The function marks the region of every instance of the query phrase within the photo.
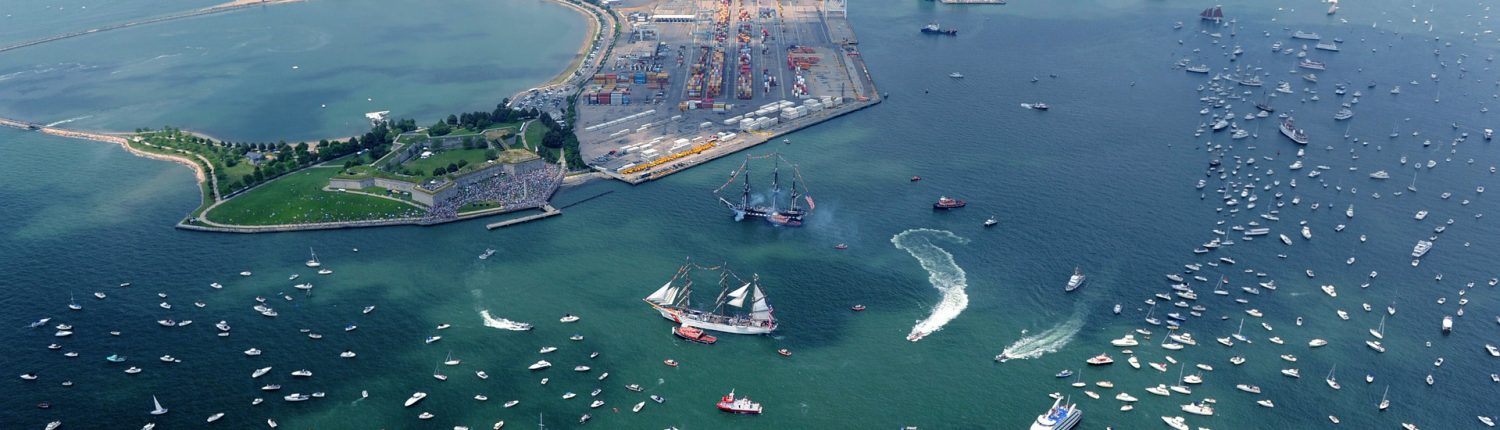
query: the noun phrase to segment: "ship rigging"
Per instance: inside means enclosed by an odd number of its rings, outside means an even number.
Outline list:
[[[736,222],[749,217],[759,217],[774,225],[795,227],[802,225],[805,216],[815,209],[815,202],[808,194],[806,184],[796,165],[789,162],[777,152],[764,155],[747,155],[746,159],[738,169],[732,173],[727,181],[714,191],[715,196],[733,211]],[[770,197],[761,202],[760,196],[753,196],[750,175],[750,165],[752,160],[772,159],[773,164],[771,190]],[[779,165],[783,163],[788,164],[792,169],[789,197],[786,206],[782,206]],[[743,186],[740,194],[736,200],[727,199],[723,193],[741,177]],[[799,203],[805,201],[807,208],[799,207]]]
[[[662,317],[689,327],[735,334],[767,334],[777,329],[778,323],[763,291],[759,285],[758,275],[752,275],[751,280],[744,280],[724,266],[702,266],[688,260],[677,271],[669,281],[643,300],[660,313]],[[716,277],[720,291],[710,306],[697,306],[692,297],[695,285],[692,275],[694,271],[707,272]]]

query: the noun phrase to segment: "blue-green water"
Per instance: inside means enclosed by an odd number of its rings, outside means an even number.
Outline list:
[[[326,0],[287,4],[169,22],[75,38],[8,52],[0,69],[1,116],[46,123],[62,122],[81,129],[130,130],[138,127],[183,126],[229,140],[313,139],[351,135],[368,130],[365,112],[388,110],[397,118],[420,118],[427,122],[456,111],[492,110],[503,98],[556,76],[582,45],[587,27],[577,13],[543,1],[495,2],[474,0],[444,3],[441,7],[411,2]],[[152,16],[174,12],[160,5],[142,6]],[[61,31],[43,26],[27,35],[32,38]]]
[[[1471,5],[1348,5],[1331,19],[1314,3],[1290,12],[1240,1],[1225,7],[1240,23],[1227,44],[1245,47],[1243,59],[1302,89],[1289,56],[1269,52],[1289,26],[1347,39],[1342,53],[1310,53],[1328,64],[1315,103],[1301,93],[1276,98],[1277,112],[1292,111],[1313,138],[1300,172],[1287,171],[1297,148],[1261,119],[1258,138],[1232,142],[1225,133],[1193,138],[1205,78],[1169,68],[1180,58],[1233,68],[1192,21],[1200,7],[1129,1],[1094,3],[1092,9],[1021,1],[997,8],[886,1],[852,8],[862,51],[888,102],[798,133],[777,150],[798,163],[819,205],[801,230],[734,222],[710,193],[739,162],[733,157],[638,187],[599,182],[563,191],[558,205],[613,191],[546,221],[489,232],[478,221],[443,226],[244,236],[181,232],[168,225],[197,204],[190,174],[179,166],[131,157],[114,147],[0,130],[0,169],[22,179],[0,182],[0,282],[4,282],[4,372],[38,372],[37,382],[7,377],[0,426],[31,428],[61,418],[67,428],[146,423],[153,393],[173,412],[155,419],[160,428],[198,428],[210,413],[225,412],[223,427],[251,427],[272,418],[291,428],[479,428],[499,419],[528,429],[541,413],[550,428],[571,428],[586,411],[600,428],[1023,428],[1062,391],[1087,411],[1080,428],[1159,428],[1189,397],[1158,398],[1142,391],[1177,376],[1123,365],[1082,370],[1084,381],[1113,380],[1095,401],[1051,375],[1110,348],[1107,342],[1141,326],[1147,297],[1167,290],[1163,274],[1229,254],[1238,264],[1204,271],[1230,277],[1231,298],[1198,290],[1206,315],[1184,323],[1201,344],[1169,354],[1180,362],[1212,364],[1191,399],[1217,398],[1217,417],[1190,417],[1189,424],[1212,428],[1321,428],[1332,413],[1354,428],[1395,428],[1401,421],[1438,429],[1474,427],[1474,416],[1495,414],[1483,399],[1496,394],[1495,359],[1484,354],[1500,301],[1483,280],[1496,276],[1496,204],[1473,187],[1500,189],[1487,169],[1500,161],[1475,129],[1494,126],[1478,108],[1493,101],[1492,41],[1469,42],[1481,12]],[[713,347],[678,342],[640,299],[666,280],[685,255],[759,274],[783,327],[774,337],[723,336]],[[1284,183],[1233,218],[1218,212],[1203,141],[1234,145],[1228,156],[1254,157]],[[915,255],[941,262],[943,249],[962,271],[968,307],[917,344],[903,338],[942,301]],[[1268,224],[1274,234],[1199,257],[1189,252],[1224,228],[1253,220]],[[169,122],[256,138],[280,136],[217,111]],[[1348,132],[1370,146],[1345,142],[1331,85],[1341,80],[1365,92]],[[731,388],[766,404],[763,417],[728,416],[710,404]],[[1024,329],[1058,351],[998,365],[990,358],[1022,338]],[[1263,310],[1270,334],[1250,320],[1244,333],[1256,342],[1225,349],[1210,338],[1229,335],[1249,306]],[[1417,269],[1409,266],[1411,245],[1449,217],[1455,220]],[[1362,346],[1385,304],[1400,308],[1386,323],[1386,354]],[[1476,281],[1452,336],[1438,334],[1439,319],[1456,311],[1459,288]],[[484,328],[478,311],[538,325],[531,333]],[[75,325],[75,335],[61,340],[25,324],[45,316]],[[1397,159],[1439,161],[1418,179],[1419,193],[1400,196],[1414,171]],[[963,31],[958,38],[919,37],[915,28],[933,19]],[[1258,280],[1245,269],[1266,272],[1281,288],[1253,297],[1237,290]],[[1278,190],[1303,201],[1283,207],[1277,224],[1259,218]],[[319,278],[301,265],[311,245],[335,275]],[[941,214],[928,209],[939,194],[967,199],[969,207]],[[1089,273],[1090,285],[1070,295],[1060,290],[1075,265]],[[542,375],[524,371],[546,344],[560,347]],[[429,375],[450,351],[464,361],[441,383]],[[128,376],[102,358],[117,352],[146,371]],[[256,295],[269,298],[281,315],[271,320],[251,311]],[[326,391],[329,397],[293,405],[278,395]],[[1134,348],[1143,361],[1162,362],[1165,350],[1149,344]],[[1335,392],[1318,380],[1336,363],[1343,389]],[[291,272],[317,285],[310,297],[292,290]],[[1143,399],[1134,411],[1118,412],[1120,390]],[[667,403],[628,412],[646,394],[664,395]],[[193,319],[191,326],[166,330],[153,322],[161,318]],[[597,385],[607,406],[590,412],[585,397]],[[402,408],[400,402],[419,389],[431,394],[418,407]],[[312,120],[311,130],[339,129],[342,118]],[[1394,406],[1382,414],[1374,408],[1387,384]],[[1441,23],[1430,36],[1406,12]],[[227,339],[211,335],[220,318],[235,327]],[[1260,385],[1260,397],[1234,391],[1237,382]],[[1036,100],[1053,105],[1046,114],[1017,107]],[[1315,237],[1305,242],[1293,230],[1306,219]],[[1326,189],[1305,173],[1324,164]],[[1323,282],[1339,286],[1336,300],[1317,292]],[[158,309],[156,292],[168,292],[172,311]],[[64,308],[71,293],[86,307],[79,313]],[[253,368],[275,366],[266,378],[248,379]],[[988,231],[978,224],[993,213],[1002,224]],[[584,317],[574,326],[556,322],[566,312]],[[1294,365],[1304,373],[1298,381],[1277,373]],[[1392,172],[1382,183],[1365,177],[1377,168]],[[315,375],[295,381],[287,373],[304,367]],[[474,258],[488,246],[500,251],[486,262]],[[285,385],[279,394],[258,391],[267,382]],[[310,328],[327,337],[310,341],[297,329]],[[154,357],[170,353],[184,362],[164,365]],[[567,369],[585,362],[596,370],[585,375]],[[648,387],[642,395],[623,390],[628,382]],[[252,346],[267,351],[253,359],[239,352]],[[1287,248],[1273,238],[1280,232],[1297,241]],[[1328,339],[1328,347],[1308,349],[1310,338]],[[1261,397],[1277,402],[1271,411],[1252,403]],[[1411,220],[1418,208],[1433,212],[1424,222]],[[1472,138],[1453,147],[1449,141],[1466,130]],[[1341,211],[1352,202],[1358,215],[1347,221]],[[1399,121],[1401,138],[1385,137]]]

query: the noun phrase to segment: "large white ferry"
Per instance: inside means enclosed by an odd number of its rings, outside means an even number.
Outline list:
[[[1029,430],[1068,430],[1073,428],[1081,419],[1082,411],[1077,408],[1076,404],[1062,404],[1062,399],[1058,398],[1046,413],[1039,415],[1031,425]]]

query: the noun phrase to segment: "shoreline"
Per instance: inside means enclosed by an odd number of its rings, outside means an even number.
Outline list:
[[[198,155],[208,168],[189,157],[148,151],[134,147],[130,139],[135,133],[108,131],[85,131],[43,126],[27,121],[0,118],[0,125],[25,130],[33,130],[54,136],[116,144],[134,156],[180,164],[193,170],[200,197],[200,204],[174,225],[177,229],[232,233],[254,233],[335,229],[403,225],[425,226],[443,224],[535,208],[499,208],[480,211],[437,223],[422,222],[421,218],[409,218],[322,223],[286,224],[255,226],[222,224],[209,221],[205,215],[215,207],[228,200],[219,196],[211,164]],[[577,76],[583,76],[579,71],[595,66],[588,61],[588,54],[601,46],[612,47],[616,38],[604,31],[616,28],[603,20],[615,21],[613,14],[607,10],[588,4],[580,4],[567,0],[551,0],[583,16],[587,23],[588,32],[573,59],[562,67],[562,71],[533,88],[540,89],[566,85]],[[103,31],[242,9],[259,5],[271,5],[301,2],[306,0],[233,0],[210,7],[72,33],[57,35],[0,48],[0,52]],[[573,187],[601,177],[591,171],[566,176],[561,186]],[[217,141],[225,141],[203,132],[182,128],[181,130],[191,135]],[[512,96],[513,100],[532,91],[527,89]],[[317,140],[301,142],[316,146]],[[594,63],[603,61],[604,55],[599,55]],[[326,140],[348,140],[344,137]]]

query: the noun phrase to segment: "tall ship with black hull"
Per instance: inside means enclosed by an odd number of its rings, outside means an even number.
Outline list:
[[[777,330],[778,324],[766,296],[758,284],[758,275],[753,275],[747,282],[723,266],[706,267],[687,261],[668,282],[643,300],[659,312],[661,316],[684,326],[733,334],[767,334]],[[693,294],[697,286],[693,278],[696,271],[700,278],[704,272],[716,279],[719,291],[715,299],[707,303],[694,301]]]
[[[783,207],[779,165],[787,161],[779,154],[774,153],[762,156],[747,156],[745,162],[732,174],[727,182],[713,192],[719,200],[732,210],[736,221],[752,217],[761,218],[774,225],[792,227],[801,226],[805,216],[815,208],[815,203],[811,196],[807,196],[807,188],[796,166],[788,162],[792,170],[789,198]],[[771,190],[769,196],[760,196],[753,193],[750,175],[750,164],[752,160],[771,158],[773,163]],[[738,199],[734,200],[725,197],[723,192],[735,183],[738,178],[742,181],[743,186]],[[806,202],[806,208],[800,207],[801,202]]]

